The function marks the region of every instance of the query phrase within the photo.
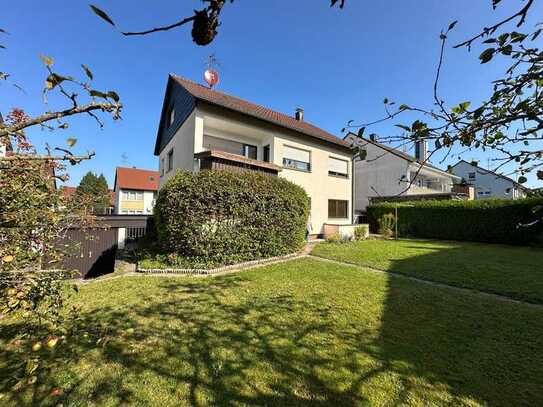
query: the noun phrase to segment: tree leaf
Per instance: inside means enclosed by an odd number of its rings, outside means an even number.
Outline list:
[[[495,49],[493,48],[488,48],[480,54],[479,58],[482,64],[488,63],[493,57],[495,52]]]
[[[116,102],[119,102],[120,98],[118,94],[114,91],[108,91],[107,96],[108,97]]]
[[[405,125],[400,124],[396,124],[395,126],[409,132],[411,131],[411,128]]]
[[[72,147],[76,144],[77,140],[76,138],[68,138],[66,141],[68,146],[71,147]]]
[[[48,90],[51,90],[64,81],[68,79],[68,78],[59,75],[55,73],[51,73],[47,78],[45,82],[45,85]]]
[[[54,62],[53,58],[47,56],[41,55],[40,54],[40,58],[45,65],[47,66],[51,66],[55,63]]]
[[[104,93],[100,91],[94,90],[90,90],[89,93],[91,97],[99,97],[105,99],[107,99],[107,94]]]
[[[408,105],[404,104],[402,104],[399,106],[399,110],[401,111],[406,110],[411,110],[411,109]]]
[[[113,26],[115,26],[115,24],[111,18],[103,11],[97,7],[91,4],[90,7],[94,13]]]
[[[524,176],[522,176],[518,178],[518,183],[523,184],[527,182],[527,178]]]
[[[364,134],[366,127],[361,127],[358,132],[358,137],[362,138]]]
[[[448,31],[452,30],[457,25],[458,21],[459,20],[456,20],[451,23],[450,24],[448,28]]]
[[[81,66],[87,76],[90,80],[93,80],[93,75],[89,68],[86,65],[82,64],[81,65]]]

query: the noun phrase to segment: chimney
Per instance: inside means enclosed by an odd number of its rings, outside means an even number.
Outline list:
[[[298,121],[303,121],[304,119],[304,109],[302,108],[296,108],[295,115],[295,119]]]
[[[427,154],[428,150],[427,147],[427,143],[425,140],[415,141],[415,157],[419,162],[423,162],[427,160]]]

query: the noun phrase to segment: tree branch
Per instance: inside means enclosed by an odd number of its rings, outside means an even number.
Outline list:
[[[167,31],[177,27],[181,26],[194,20],[195,20],[196,16],[192,16],[167,26],[158,27],[143,31],[135,32],[125,32],[121,31],[121,35],[122,34],[126,36],[132,36],[145,35],[161,31]]]
[[[472,38],[454,46],[454,48],[459,48],[465,46],[470,47],[472,43],[478,39],[490,34],[494,33],[497,29],[511,21],[515,19],[521,17],[516,27],[519,27],[524,24],[527,14],[534,2],[534,0],[529,0],[523,8],[513,15],[506,19],[501,21],[490,27],[485,27],[483,31],[477,35]]]
[[[35,118],[18,123],[8,127],[0,127],[0,137],[7,136],[14,134],[26,128],[36,125],[40,125],[49,121],[83,113],[89,113],[93,111],[100,110],[110,112],[115,112],[114,119],[118,118],[120,109],[122,108],[122,104],[114,104],[106,102],[102,103],[92,103],[75,107],[61,111],[46,113]]]

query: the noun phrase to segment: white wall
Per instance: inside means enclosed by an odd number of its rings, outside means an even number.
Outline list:
[[[198,114],[198,110],[196,109],[186,120],[159,155],[159,171],[160,175],[159,188],[174,174],[176,169],[194,170],[195,160],[194,161],[195,145],[195,139],[201,139],[203,130],[203,120]],[[173,170],[168,172],[168,154],[173,148]]]
[[[463,178],[466,182],[475,186],[475,199],[496,198],[516,199],[525,197],[526,196],[525,192],[514,183],[506,179],[497,176],[469,163],[461,160],[458,164],[453,167],[453,173]],[[475,172],[475,180],[469,178],[469,173],[472,173]]]
[[[323,233],[323,223],[352,224],[352,165],[350,152],[314,141],[309,138],[287,130],[283,130],[263,122],[231,113],[215,107],[206,105],[199,105],[195,111],[187,120],[159,156],[159,163],[163,157],[167,166],[167,152],[174,148],[174,169],[197,169],[194,165],[194,154],[205,150],[203,136],[208,135],[225,138],[258,146],[258,160],[263,160],[263,147],[270,144],[270,159],[274,164],[282,166],[284,144],[304,149],[311,151],[311,173],[284,168],[279,175],[303,187],[311,198],[311,214],[312,234],[318,234]],[[328,176],[328,159],[331,156],[349,161],[349,179]],[[348,200],[348,219],[328,219],[328,199]],[[166,181],[175,171],[164,174],[160,181],[161,187]]]
[[[147,214],[152,214],[153,212],[155,200],[155,195],[156,193],[152,191],[144,191],[144,213]]]

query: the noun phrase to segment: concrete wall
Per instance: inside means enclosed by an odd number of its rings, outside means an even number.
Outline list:
[[[194,151],[196,132],[197,129],[201,131],[202,127],[202,118],[198,116],[197,110],[194,110],[184,123],[179,128],[175,134],[162,151],[159,156],[159,171],[160,175],[159,188],[174,174],[176,169],[194,170],[195,161],[194,158]],[[168,172],[168,153],[173,150],[173,170]]]
[[[453,173],[463,178],[468,183],[474,185],[475,189],[475,199],[501,198],[510,199],[516,199],[523,198],[526,196],[525,192],[514,183],[506,179],[499,177],[493,173],[489,173],[484,169],[482,169],[467,162],[461,161],[453,167]],[[475,173],[475,179],[469,179],[469,173]]]

